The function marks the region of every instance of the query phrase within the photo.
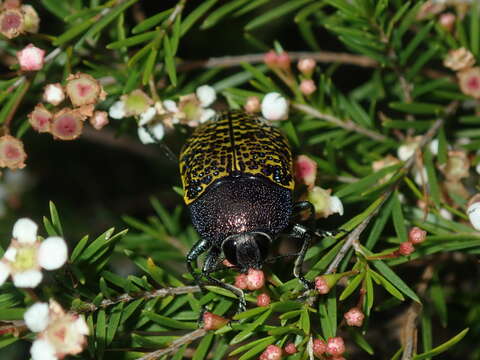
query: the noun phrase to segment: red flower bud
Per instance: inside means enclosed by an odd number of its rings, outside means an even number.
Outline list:
[[[310,95],[315,92],[317,88],[314,81],[310,79],[305,79],[301,81],[300,86],[300,90],[302,93],[303,94],[307,96]]]
[[[426,231],[423,230],[417,227],[413,227],[409,232],[408,236],[411,243],[415,245],[424,242],[426,238]]]
[[[284,70],[288,70],[289,69],[291,65],[291,61],[290,57],[287,52],[283,52],[277,55],[277,65],[280,69]]]
[[[335,356],[338,355],[342,355],[345,351],[345,346],[343,338],[339,337],[332,337],[334,338],[329,338],[327,342],[327,348],[326,352],[331,355]]]
[[[319,357],[324,354],[327,350],[327,345],[324,340],[318,339],[314,339],[313,342],[313,351],[315,356]]]
[[[263,272],[264,271],[252,268],[248,270],[247,277],[247,288],[252,291],[257,290],[263,287],[265,283],[265,277]]]
[[[285,346],[284,351],[289,355],[297,353],[298,351],[294,343],[289,343]]]
[[[280,360],[282,357],[282,349],[279,347],[275,345],[269,345],[261,355],[260,354],[259,360]]]
[[[361,327],[363,323],[365,316],[363,312],[357,307],[354,307],[344,314],[344,317],[346,321],[347,325]]]
[[[277,63],[278,59],[276,52],[274,50],[270,50],[270,51],[264,54],[264,61],[267,66],[271,68],[277,67]]]
[[[311,58],[304,58],[299,61],[297,65],[298,70],[303,74],[309,76],[312,74],[315,68],[316,64],[315,60]]]
[[[239,274],[235,277],[235,281],[234,286],[241,289],[247,289],[247,275],[245,274]]]
[[[320,294],[326,294],[330,291],[331,287],[325,276],[319,276],[315,278],[315,288],[319,293]]]
[[[203,329],[208,331],[211,330],[216,330],[222,327],[228,323],[228,320],[218,315],[214,314],[210,312],[205,312],[203,315],[203,322],[204,324]]]
[[[244,106],[245,111],[249,113],[253,113],[261,111],[260,110],[260,101],[258,97],[254,96],[249,96],[251,97],[248,97],[246,102]]]
[[[261,307],[265,307],[270,305],[271,300],[269,295],[265,293],[262,293],[257,296],[257,306]]]
[[[399,247],[398,253],[402,255],[407,256],[411,254],[415,251],[414,245],[409,241],[404,241],[406,242],[402,242]]]

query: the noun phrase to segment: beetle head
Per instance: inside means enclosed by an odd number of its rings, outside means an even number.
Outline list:
[[[260,269],[268,254],[268,250],[272,240],[268,234],[263,232],[246,232],[248,233],[235,234],[228,237],[222,242],[222,249],[227,260],[231,263],[239,267],[241,272],[245,272],[251,268]]]

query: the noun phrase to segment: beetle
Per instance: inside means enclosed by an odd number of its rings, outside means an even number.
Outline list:
[[[289,143],[282,133],[257,116],[239,111],[227,111],[219,114],[217,118],[199,126],[185,143],[180,153],[179,164],[184,194],[184,200],[189,209],[193,225],[201,237],[187,255],[187,266],[195,281],[203,289],[202,276],[213,284],[232,291],[239,299],[239,311],[245,310],[246,304],[243,291],[210,276],[222,259],[222,253],[226,259],[244,273],[250,268],[260,269],[267,258],[269,247],[276,238],[289,227],[291,236],[302,241],[301,249],[295,261],[294,274],[307,288],[312,288],[312,284],[304,278],[301,272],[302,264],[313,233],[305,226],[298,224],[291,224],[291,217],[296,211],[309,210],[311,220],[314,215],[313,205],[306,201],[293,203],[293,190],[294,186],[292,153]],[[197,262],[198,257],[207,251],[201,274],[195,272],[193,264]]]

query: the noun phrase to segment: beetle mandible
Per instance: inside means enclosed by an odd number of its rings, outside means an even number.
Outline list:
[[[231,263],[244,272],[251,268],[260,269],[268,254],[268,249],[277,236],[292,225],[290,235],[302,241],[302,246],[295,263],[294,274],[306,287],[311,288],[311,283],[304,278],[301,272],[302,264],[312,236],[307,228],[299,224],[290,224],[293,211],[308,209],[311,219],[314,214],[313,204],[304,201],[293,204],[293,195],[294,181],[292,171],[292,156],[289,143],[279,130],[271,126],[257,116],[238,111],[228,111],[219,114],[217,118],[199,126],[182,148],[179,161],[185,202],[189,208],[193,225],[201,237],[187,255],[187,267],[198,285],[203,287],[200,277],[204,276],[210,283],[232,291],[239,298],[239,311],[245,310],[246,305],[243,291],[212,277],[211,273],[215,270],[223,255]],[[201,275],[195,272],[193,266],[199,256],[207,251]]]

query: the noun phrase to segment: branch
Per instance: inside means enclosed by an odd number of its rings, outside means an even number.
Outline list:
[[[385,142],[390,139],[382,134],[366,129],[362,127],[350,120],[342,120],[332,115],[327,114],[323,113],[308,105],[303,104],[293,103],[292,107],[314,117],[324,120],[344,129],[362,134],[371,138],[377,141]]]
[[[368,57],[359,55],[354,55],[347,53],[324,52],[288,52],[291,60],[296,61],[303,58],[312,58],[318,62],[323,63],[340,63],[348,65],[352,65],[371,68],[379,66],[377,62]],[[243,63],[264,63],[264,53],[259,54],[249,54],[237,56],[229,56],[214,58],[203,60],[184,61],[178,65],[177,70],[180,71],[188,71],[200,68],[229,67],[238,66]]]
[[[202,328],[193,331],[174,341],[171,344],[168,348],[156,350],[138,359],[139,360],[152,360],[171,353],[173,352],[183,345],[190,343],[206,335],[207,331]]]
[[[139,299],[150,299],[158,297],[163,297],[171,295],[178,295],[190,293],[199,292],[200,290],[199,286],[184,286],[182,287],[164,288],[151,291],[143,292],[132,294],[123,294],[113,299],[105,299],[98,305],[91,303],[86,303],[81,305],[79,310],[75,311],[78,313],[92,312],[101,309],[123,302],[128,302]]]

